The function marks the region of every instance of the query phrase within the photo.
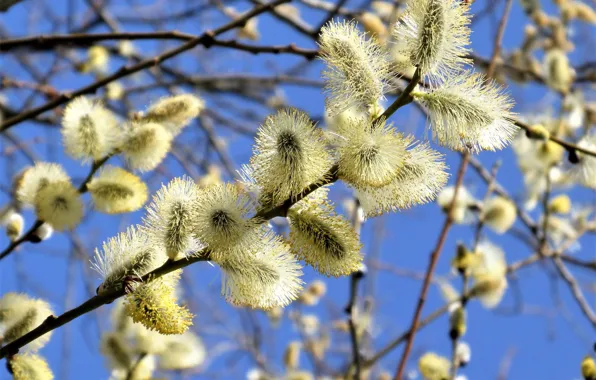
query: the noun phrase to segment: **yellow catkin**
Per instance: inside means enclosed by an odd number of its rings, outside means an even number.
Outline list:
[[[37,193],[35,200],[35,209],[38,218],[48,223],[56,230],[61,231],[72,229],[78,225],[82,219],[83,215],[83,203],[77,190],[69,181],[59,181],[50,183],[42,187]]]
[[[566,214],[570,212],[572,204],[570,198],[566,194],[562,194],[557,196],[552,199],[549,205],[549,211],[553,213]]]
[[[52,380],[54,377],[52,372],[44,358],[38,355],[32,354],[20,354],[12,357],[9,362],[10,369],[12,370],[14,380]]]
[[[115,214],[135,211],[142,207],[145,203],[148,197],[146,184],[140,178],[125,170],[117,167],[109,166],[105,166],[100,172],[100,174],[89,182],[87,186],[93,200],[96,209],[102,212],[110,214]]]
[[[142,324],[147,328],[158,332],[165,335],[176,334],[183,334],[192,324],[192,318],[193,316],[185,306],[181,306],[176,303],[175,290],[175,283],[179,280],[180,274],[180,270],[158,278],[154,280],[140,285],[131,293],[126,296],[126,312],[134,321]]]
[[[592,357],[588,355],[582,360],[581,365],[581,372],[584,379],[585,380],[596,380],[596,363],[593,357]]]

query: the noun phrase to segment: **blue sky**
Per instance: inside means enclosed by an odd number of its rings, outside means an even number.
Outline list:
[[[472,361],[462,372],[471,380],[496,378],[501,362],[508,352],[514,352],[508,379],[579,379],[579,362],[588,351],[595,331],[581,314],[568,289],[560,280],[556,280],[564,309],[555,305],[549,274],[554,270],[547,265],[536,265],[521,271],[519,283],[524,302],[532,310],[539,308],[540,315],[526,314],[506,315],[484,309],[475,301],[469,304],[467,341],[472,348]],[[67,237],[56,234],[51,240],[38,245],[27,245],[0,263],[0,292],[22,291],[48,299],[58,314],[90,297],[82,276],[94,276],[87,261],[79,261],[69,267],[68,258],[73,252]],[[422,273],[425,269],[444,217],[434,203],[364,223],[362,234],[366,254],[372,249],[371,241],[374,231],[383,226],[383,237],[379,259],[394,266]],[[98,324],[104,329],[109,327],[108,306],[99,311],[97,318],[86,316],[56,331],[48,345],[41,351],[60,380],[65,373],[71,379],[107,379],[103,358],[98,353]],[[375,281],[375,312],[374,345],[379,347],[408,328],[422,282],[381,271]],[[195,55],[186,53],[174,61],[192,73],[251,73],[265,75],[291,67],[304,60],[298,57],[261,55],[257,57],[229,50],[212,49],[206,52],[198,50],[201,57],[213,59],[212,64],[200,64]],[[242,313],[228,305],[216,296],[219,290],[219,270],[209,265],[200,263],[186,270],[197,291],[192,294],[197,317],[194,324],[203,331],[214,323],[207,311],[216,306],[226,316],[224,329],[239,331]],[[48,140],[59,147],[59,130],[23,122],[11,130],[24,140],[42,139],[43,143],[34,143],[31,148],[43,159],[61,162],[78,184],[88,170],[55,149],[47,149]],[[142,212],[119,216],[92,215],[76,231],[91,255],[91,249],[130,224],[141,221]],[[414,368],[418,356],[428,349],[450,357],[447,317],[443,317],[418,334],[408,368]],[[504,161],[497,180],[519,199],[523,196],[523,183],[511,149],[496,153],[480,153],[479,158],[488,168],[498,159]],[[260,44],[285,44],[293,42],[302,47],[314,47],[313,43],[267,15],[259,18]],[[512,86],[509,91],[518,99],[517,112],[544,112],[544,104],[559,102],[558,97],[541,85]],[[325,302],[304,311],[319,314],[323,320],[340,317],[348,298],[348,278],[326,280],[329,290]],[[291,105],[307,110],[313,117],[323,115],[324,96],[319,89],[282,86]],[[275,331],[266,326],[263,314],[257,311],[256,315],[264,330],[265,346],[279,365],[285,342],[299,337],[287,320]],[[494,32],[503,7],[498,7],[493,16],[474,26],[471,45],[478,55],[490,57]],[[470,226],[455,226],[450,233],[438,265],[437,274],[448,274],[450,260],[458,241],[471,243],[472,233]],[[0,17],[4,27],[14,35],[28,34],[26,19],[35,13],[26,1]],[[519,45],[527,19],[516,0],[502,44],[505,50]],[[424,138],[425,119],[411,106],[399,110],[393,119],[398,128]],[[503,248],[510,263],[532,254],[526,247],[510,236],[499,236],[487,231],[487,238]],[[218,129],[220,135],[228,138],[231,156],[237,167],[250,158],[250,140]],[[90,75],[63,73],[51,84],[62,90],[76,89],[94,81]],[[0,55],[0,67],[3,73],[15,78],[24,78],[13,59]],[[176,26],[178,30],[197,34],[213,26],[207,19],[203,22],[184,22]],[[594,59],[594,39],[591,45],[576,49],[569,57],[576,63]],[[471,168],[463,182],[480,197],[485,188]],[[441,306],[443,302],[436,288],[431,288],[423,316]],[[596,242],[591,238],[582,240],[581,257],[588,259],[596,255]],[[574,188],[569,194],[584,203],[595,203],[594,192]],[[460,155],[435,147],[446,154],[453,184]],[[187,174],[174,159],[169,158],[164,163],[168,176]],[[398,349],[382,361],[382,366],[394,372],[402,350]],[[31,59],[34,65],[43,71],[52,63],[46,54],[34,54]],[[218,346],[222,338],[212,330],[202,336],[210,349]],[[3,161],[0,167],[0,177],[6,186],[14,168]],[[349,193],[345,187],[336,184],[331,196],[340,203]],[[150,187],[154,192],[168,177],[147,175]],[[197,141],[202,137],[194,130],[189,130],[179,137],[179,141]],[[149,100],[164,93],[131,99],[140,110]],[[319,78],[321,63],[311,66],[305,75],[310,78]],[[10,105],[20,106],[22,98],[15,93],[6,93]],[[136,44],[144,51],[153,51],[160,44],[145,42]],[[122,3],[109,7],[115,14],[124,14],[128,5]],[[228,365],[221,357],[208,370],[212,373]],[[17,170],[28,163],[20,154],[12,162]],[[36,32],[50,33],[49,26],[41,20],[36,25]],[[57,13],[65,12],[65,1],[56,1],[52,8]],[[310,11],[302,13],[306,20],[319,20],[320,14]],[[514,305],[511,288],[503,302],[504,308]],[[305,282],[321,277],[306,267]],[[348,347],[346,336],[335,339],[339,347]],[[68,279],[74,279],[77,285],[72,293],[67,290]],[[255,365],[242,356],[241,367],[248,369]],[[578,278],[588,281],[591,274],[574,271]],[[473,7],[473,12],[484,7],[486,1],[478,0]],[[17,275],[26,273],[27,282],[18,284]],[[180,2],[172,2],[171,10],[185,8]],[[596,306],[594,293],[585,293],[592,305]],[[546,11],[554,12],[550,1],[543,1]],[[34,215],[28,211],[25,216],[28,223],[33,223]],[[71,349],[64,352],[62,342],[66,339]],[[0,248],[7,244],[6,237],[0,236]],[[118,69],[122,61],[112,62],[112,70]],[[7,200],[6,193],[1,193],[0,205]],[[0,379],[8,378],[8,373],[0,370]],[[127,31],[140,30],[138,26],[130,25]],[[542,315],[544,311],[557,314],[547,317]],[[6,140],[0,140],[0,147],[5,148]],[[109,162],[120,166],[118,158]],[[148,76],[140,75],[137,80],[146,80]],[[302,362],[306,368],[309,362],[303,357]],[[79,11],[85,6],[76,1]],[[265,109],[257,108],[264,117]],[[248,128],[257,129],[253,122]]]

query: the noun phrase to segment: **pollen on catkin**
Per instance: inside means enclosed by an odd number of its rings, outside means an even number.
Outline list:
[[[499,196],[495,196],[484,203],[482,210],[481,217],[484,223],[496,232],[502,234],[508,231],[514,225],[517,215],[517,208],[514,202],[506,198]]]
[[[407,155],[403,166],[399,170],[398,175],[386,186],[379,188],[356,189],[356,194],[366,217],[372,217],[399,210],[407,209],[415,205],[422,204],[432,201],[447,182],[448,175],[444,161],[443,155],[433,150],[425,143],[414,145],[408,144]]]
[[[167,258],[164,251],[152,244],[146,234],[139,228],[135,226],[130,226],[127,230],[109,239],[102,244],[101,250],[96,248],[92,264],[92,268],[100,274],[103,280],[102,284],[98,289],[98,294],[104,294],[110,291],[123,288],[122,282],[126,277],[131,276],[141,277],[165,262]]]
[[[190,94],[182,94],[162,98],[151,105],[143,117],[144,120],[162,125],[173,135],[175,136],[195,118],[198,116],[205,106],[204,101],[197,96]]]
[[[207,355],[205,347],[200,338],[190,331],[188,331],[183,334],[169,341],[165,350],[158,355],[158,365],[160,369],[167,371],[180,371],[195,368],[201,365],[205,360]]]
[[[319,205],[306,203],[290,210],[288,217],[290,224],[290,242],[292,250],[297,257],[305,262],[322,274],[336,277],[348,275],[361,269],[363,256],[360,252],[361,246],[358,235],[347,220],[336,214],[331,205],[324,203]]]
[[[418,362],[418,368],[424,380],[442,380],[449,379],[451,365],[450,361],[446,358],[438,355],[432,352],[428,352],[421,356]]]
[[[197,217],[195,207],[199,191],[193,180],[187,177],[173,179],[167,186],[163,186],[153,197],[153,202],[147,207],[144,222],[146,230],[152,241],[164,247],[169,258],[174,260],[192,253],[200,249],[201,243],[194,235],[194,224]]]
[[[273,207],[289,198],[297,195],[307,186],[321,179],[332,165],[332,159],[326,147],[326,142],[322,131],[313,124],[306,113],[295,109],[284,109],[268,117],[257,132],[256,141],[251,159],[252,176],[262,192],[263,203],[269,201]]]
[[[119,132],[116,128],[117,124],[116,120],[112,113],[108,110],[99,102],[86,97],[77,97],[69,103],[65,109],[62,121],[62,137],[66,152],[73,158],[84,162],[97,161],[109,155],[115,148]]]
[[[59,181],[57,182],[51,182],[40,188],[35,197],[35,209],[38,219],[48,223],[57,231],[62,231],[76,227],[82,219],[83,215],[83,203],[77,190],[69,181]]]
[[[3,344],[7,344],[21,337],[40,325],[48,317],[54,313],[48,303],[40,299],[33,299],[24,294],[14,293],[6,293],[0,300],[0,339]],[[36,351],[47,344],[52,334],[53,333],[49,332],[27,344],[23,349],[26,351]]]
[[[222,285],[222,294],[228,302],[234,305],[267,310],[276,307],[282,307],[286,306],[298,297],[302,288],[302,273],[301,266],[290,252],[288,245],[279,237],[265,227],[258,227],[258,238],[249,246],[244,249],[248,250],[244,254],[227,257],[215,261],[223,270]]]
[[[195,206],[196,215],[194,229],[195,236],[210,249],[213,260],[218,261],[221,255],[225,255],[229,248],[243,249],[245,244],[240,244],[245,236],[254,224],[247,218],[248,214],[254,207],[250,198],[236,186],[228,183],[226,184],[212,186],[199,192]]]
[[[405,12],[395,26],[393,32],[394,39],[402,43],[401,53],[409,58],[409,63],[419,69],[423,75],[427,75],[432,80],[440,80],[445,79],[462,68],[463,64],[469,64],[470,60],[464,57],[470,52],[466,47],[470,42],[470,29],[467,25],[470,23],[469,4],[454,0],[408,0]]]
[[[25,354],[18,354],[11,357],[8,363],[13,375],[13,380],[51,380],[55,378],[47,362],[42,356],[34,354],[27,353]]]
[[[152,170],[160,164],[170,150],[172,138],[172,134],[165,129],[160,123],[138,121],[127,124],[125,128],[125,137],[120,147],[119,147],[123,154],[128,164],[132,169],[144,172]]]
[[[140,323],[148,329],[153,330],[165,335],[182,334],[192,325],[193,314],[184,306],[178,305],[175,293],[175,286],[180,277],[181,271],[179,270],[154,279],[149,279],[148,282],[138,284],[133,292],[126,294],[125,307],[126,313],[132,318],[134,322]]]
[[[438,143],[453,150],[477,152],[481,150],[489,150],[493,151],[503,149],[513,138],[517,130],[512,120],[514,114],[510,111],[514,103],[495,82],[486,79],[483,75],[469,72],[463,72],[445,80],[440,87],[412,93],[413,97],[427,108],[430,114],[430,121],[433,137]]]
[[[40,188],[52,182],[66,181],[70,181],[70,178],[61,165],[55,163],[43,162],[36,162],[34,166],[26,168],[19,177],[15,180],[15,191],[17,199],[26,206],[34,206],[36,195]]]
[[[376,188],[388,185],[399,173],[407,158],[406,149],[408,141],[391,126],[382,121],[373,124],[363,117],[356,119],[351,119],[337,132],[342,137],[337,139],[338,143],[337,151],[339,156],[338,167],[339,178],[357,188],[369,187]]]
[[[389,60],[385,51],[376,39],[367,38],[366,34],[359,31],[355,22],[339,22],[331,21],[321,29],[319,44],[322,58],[328,66],[323,73],[326,83],[326,88],[328,95],[326,102],[328,113],[332,117],[349,108],[354,107],[363,112],[368,112],[369,107],[376,105],[383,97],[388,88],[391,75]]]
[[[137,210],[142,207],[145,203],[148,197],[146,184],[137,176],[121,168],[107,165],[101,169],[99,175],[95,177],[87,184],[87,188],[93,200],[95,208],[99,211],[109,214],[114,214],[130,212]]]

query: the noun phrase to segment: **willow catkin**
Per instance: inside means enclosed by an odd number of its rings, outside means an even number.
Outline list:
[[[62,231],[76,227],[81,222],[83,215],[83,204],[78,191],[69,181],[58,181],[56,182],[51,182],[41,188],[36,194],[34,204],[37,217],[52,226],[55,230]]]
[[[101,169],[99,175],[95,177],[87,184],[87,188],[93,200],[95,208],[99,211],[109,214],[115,214],[135,211],[142,207],[148,197],[146,184],[137,176],[123,169],[116,167],[107,165]]]
[[[402,43],[401,53],[409,58],[409,63],[419,69],[423,75],[427,75],[432,81],[438,81],[449,77],[461,69],[464,64],[469,64],[470,60],[465,58],[470,50],[466,47],[470,42],[469,37],[471,32],[469,26],[470,20],[469,5],[456,0],[408,0],[405,12],[395,25],[393,32],[394,38]]]
[[[298,258],[303,260],[324,275],[337,277],[348,275],[359,270],[362,264],[361,246],[358,235],[347,220],[336,214],[330,205],[305,204],[289,211],[288,218],[290,222],[290,242],[292,249]]]
[[[425,106],[430,114],[430,120],[433,136],[439,144],[454,150],[477,152],[481,150],[489,150],[493,151],[503,149],[513,138],[517,130],[512,120],[514,115],[511,111],[514,103],[509,96],[504,93],[501,87],[479,74],[468,72],[462,72],[445,80],[440,87],[413,93],[414,98]]]
[[[157,246],[151,244],[147,235],[141,228],[134,226],[129,226],[127,230],[109,239],[103,243],[101,249],[95,249],[95,253],[92,262],[92,268],[99,273],[103,280],[102,284],[98,289],[98,294],[104,294],[111,291],[122,288],[124,279],[132,276],[141,277],[165,262],[167,258],[164,251]]]
[[[372,123],[365,119],[351,119],[337,131],[339,135],[337,152],[339,157],[338,166],[338,175],[343,180],[357,188],[376,188],[386,186],[397,176],[404,165],[407,157],[406,150],[408,140],[396,132],[394,128],[383,121],[376,123]]]
[[[321,57],[327,65],[323,75],[326,81],[326,88],[328,95],[326,106],[330,116],[334,116],[347,109],[353,107],[364,112],[368,112],[369,108],[377,106],[378,102],[383,99],[384,94],[389,87],[389,82],[392,75],[387,54],[376,40],[367,38],[365,34],[359,31],[354,22],[339,22],[331,21],[321,29],[319,44],[321,52]]]
[[[149,171],[155,169],[163,160],[171,148],[172,134],[165,129],[162,125],[155,122],[135,121],[125,125],[124,132],[125,136],[121,145],[119,148],[130,167],[135,170],[143,171]]]
[[[166,253],[170,259],[175,259],[197,251],[201,246],[200,241],[195,237],[193,229],[197,215],[194,207],[198,197],[199,189],[192,179],[185,177],[172,180],[167,186],[163,186],[153,197],[153,201],[147,208],[147,212],[144,221],[148,234],[155,243],[165,247]]]
[[[73,158],[84,162],[97,161],[107,156],[114,150],[117,145],[119,137],[119,133],[115,116],[99,102],[86,97],[78,97],[67,104],[62,121],[62,137],[66,152]]]
[[[332,158],[326,146],[326,142],[322,130],[315,126],[306,113],[295,109],[284,109],[268,117],[263,124],[257,131],[256,142],[251,159],[252,176],[261,190],[262,203],[268,199],[273,207],[298,194],[307,186],[323,179],[324,175],[332,165]]]

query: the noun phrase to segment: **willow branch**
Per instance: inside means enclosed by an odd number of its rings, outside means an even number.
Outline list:
[[[4,121],[0,126],[0,132],[1,132],[21,122],[35,117],[64,103],[77,96],[93,93],[107,84],[142,70],[158,65],[162,62],[174,57],[199,45],[208,46],[214,41],[214,37],[224,33],[237,27],[243,26],[247,21],[255,16],[272,9],[276,6],[291,1],[289,0],[277,0],[271,3],[260,5],[256,7],[239,18],[227,24],[212,31],[208,31],[200,35],[173,49],[169,50],[162,54],[152,58],[145,59],[129,67],[125,66],[113,74],[97,81],[89,85],[70,93],[63,93],[55,99],[33,109],[26,111]]]

